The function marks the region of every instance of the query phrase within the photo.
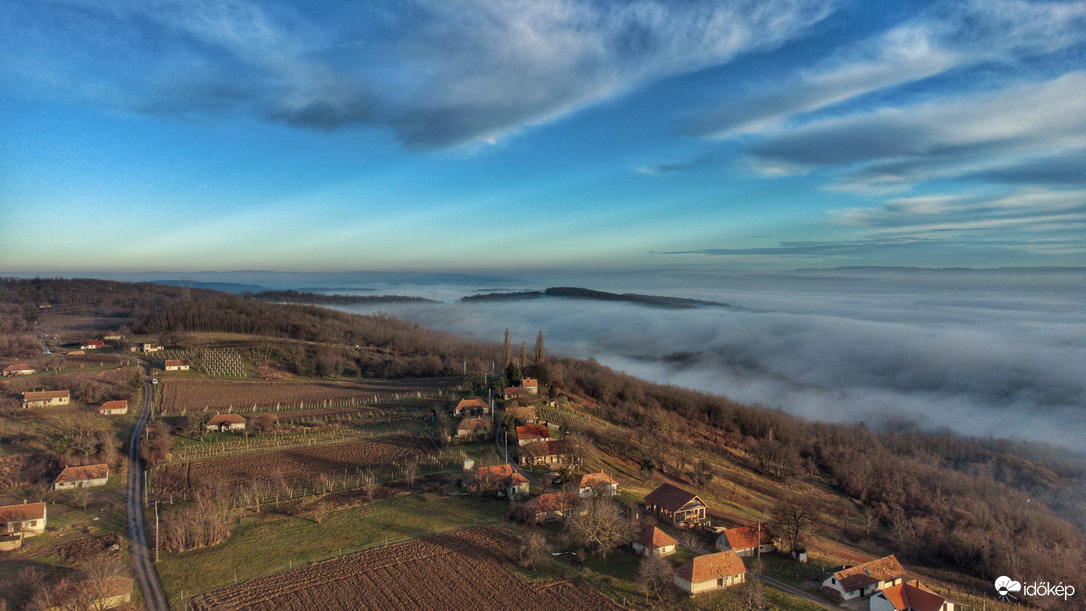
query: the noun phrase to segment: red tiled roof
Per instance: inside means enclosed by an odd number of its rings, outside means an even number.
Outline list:
[[[549,430],[546,425],[530,424],[531,425],[517,426],[516,429],[517,440],[538,439],[549,439],[550,435]]]
[[[639,520],[635,523],[638,530],[638,536],[637,541],[643,546],[649,548],[657,548],[669,546],[677,546],[678,542],[665,532],[648,522]]]
[[[525,407],[507,407],[505,411],[506,413],[514,418],[518,418],[524,420],[529,420],[537,418],[535,406],[527,406]]]
[[[894,555],[885,557],[839,571],[833,574],[838,582],[847,593],[881,581],[890,581],[904,575],[905,571]]]
[[[531,378],[523,378],[521,382],[521,387],[538,387],[538,380]]]
[[[0,523],[17,520],[24,521],[28,520],[43,519],[45,516],[45,502],[38,502],[36,503],[27,503],[5,506],[0,506]]]
[[[74,482],[106,478],[108,475],[108,464],[91,465],[71,467],[66,467],[56,479],[54,483],[65,482]]]
[[[509,463],[485,467],[479,467],[477,472],[480,479],[487,480],[499,480],[510,479],[513,485],[518,485],[529,482],[526,478],[519,473],[514,471],[511,465]]]
[[[233,414],[223,414],[215,416],[209,420],[208,425],[212,425],[215,426],[223,424],[245,424],[245,419],[239,415]]]
[[[724,577],[745,574],[746,570],[741,558],[732,551],[725,551],[716,553],[697,556],[678,568],[675,573],[679,577],[693,584],[714,580]]]
[[[464,399],[459,402],[454,410],[459,410],[471,408],[479,408],[484,410],[488,409],[488,405],[482,400],[478,398],[472,399]]]
[[[742,550],[753,549],[761,545],[767,545],[772,543],[772,537],[766,525],[762,524],[760,529],[761,539],[761,544],[758,543],[759,535],[759,529],[757,525],[743,526],[724,530],[723,533],[732,549],[737,551]]]
[[[580,500],[577,495],[567,492],[559,492],[555,493],[546,493],[532,499],[525,503],[525,509],[533,513],[541,513],[571,509],[577,505]]]
[[[601,472],[591,473],[581,475],[579,481],[578,488],[590,488],[598,486],[612,484],[617,485],[617,482],[605,473]]]
[[[526,455],[535,457],[558,456],[564,456],[569,454],[568,443],[564,440],[547,440],[528,444],[521,449]]]
[[[85,342],[83,344],[84,347],[105,347],[104,341],[96,339],[92,339]]]
[[[462,430],[465,431],[476,431],[489,429],[490,421],[484,418],[469,418],[460,422],[458,426],[458,431]]]
[[[164,363],[164,367],[169,367],[182,366],[186,365],[186,361],[179,359],[167,359]]]
[[[113,400],[105,403],[101,406],[98,411],[103,412],[101,411],[119,410],[126,410],[128,406],[127,401],[121,400]]]
[[[897,610],[928,611],[940,611],[947,599],[935,593],[918,581],[903,583],[880,590]]]
[[[503,390],[504,397],[514,397],[527,392],[523,387],[508,387]]]
[[[664,483],[646,496],[645,499],[646,504],[658,506],[668,511],[677,511],[692,500],[696,499],[700,500],[695,494],[679,488],[668,483]]]
[[[69,390],[56,390],[54,391],[36,391],[24,393],[23,398],[24,402],[31,401],[49,400],[55,398],[69,398]]]
[[[19,371],[30,370],[34,370],[25,363],[20,363],[16,364],[13,364],[3,369],[4,372]]]

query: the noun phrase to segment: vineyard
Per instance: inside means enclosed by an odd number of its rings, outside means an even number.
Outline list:
[[[386,381],[372,380],[357,382],[232,381],[190,380],[167,380],[162,383],[159,407],[163,415],[185,415],[189,413],[250,412],[267,411],[271,412],[320,409],[335,406],[355,406],[411,398],[439,398],[455,387],[456,380],[451,378]]]
[[[433,450],[425,438],[406,436],[396,436],[334,445],[319,445],[275,451],[236,455],[192,462],[166,464],[155,469],[150,492],[155,499],[185,499],[193,497],[200,490],[228,490],[232,488],[251,487],[255,481],[283,488],[293,483],[318,481],[322,476],[326,479],[338,477],[337,473],[347,477],[360,475],[363,470],[401,466],[410,463],[434,464]]]
[[[169,350],[158,354],[157,361],[158,366],[162,367],[165,360],[178,359],[187,361],[191,367],[216,377],[246,377],[246,370],[243,359],[237,351],[228,348],[179,350]]]
[[[477,527],[449,534],[433,536],[395,544],[329,560],[200,595],[192,599],[191,608],[198,611],[214,609],[252,609],[308,611],[312,609],[387,609],[482,608],[530,610],[575,609],[619,609],[614,604],[589,586],[579,581],[556,581],[530,584],[523,582],[510,570],[511,552],[518,544],[512,533],[496,527]]]

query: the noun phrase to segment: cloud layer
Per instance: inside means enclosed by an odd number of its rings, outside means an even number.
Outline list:
[[[265,119],[305,128],[329,130],[352,126],[388,128],[411,147],[438,147],[495,140],[522,127],[547,121],[653,81],[727,62],[739,54],[774,48],[829,14],[823,3],[794,0],[719,3],[646,1],[627,3],[477,1],[443,2],[347,3],[293,6],[236,0],[225,2],[168,0],[159,2],[13,2],[0,9],[0,21],[5,32],[3,81],[11,86],[84,99],[132,111],[190,118],[225,112],[251,112]]]

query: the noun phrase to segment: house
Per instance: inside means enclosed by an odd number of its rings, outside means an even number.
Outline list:
[[[869,599],[869,611],[955,611],[960,605],[934,592],[918,581],[903,583],[880,590]]]
[[[586,498],[594,496],[613,496],[618,494],[618,483],[608,475],[602,472],[584,474],[580,476],[577,486],[580,498]]]
[[[548,440],[527,444],[519,449],[521,466],[548,465],[574,464],[577,462],[569,450],[568,443],[564,440]]]
[[[646,510],[672,524],[683,526],[695,526],[706,522],[706,504],[695,494],[666,483],[661,485],[645,497]]]
[[[574,494],[567,492],[558,492],[554,493],[545,493],[526,502],[523,508],[530,522],[541,523],[557,520],[570,514],[579,505],[580,499]]]
[[[523,446],[532,443],[548,440],[551,436],[548,427],[544,425],[533,424],[515,427],[518,445]]]
[[[905,571],[894,555],[885,557],[838,571],[823,581],[823,587],[834,591],[844,600],[850,600],[864,596],[868,596],[878,591],[904,582]]]
[[[46,517],[47,513],[45,503],[25,503],[0,507],[0,551],[6,551],[20,547],[24,537],[32,537],[44,533],[46,526]]]
[[[725,551],[697,556],[678,568],[673,575],[673,582],[681,589],[690,594],[695,594],[711,590],[726,588],[743,583],[745,579],[746,570],[742,560],[738,555],[730,551]]]
[[[515,471],[511,465],[507,463],[488,467],[479,467],[476,473],[479,482],[486,487],[495,487],[498,497],[513,500],[519,500],[527,497],[529,493],[529,482],[527,478]]]
[[[520,386],[525,394],[538,395],[538,380],[533,378],[522,378]]]
[[[472,438],[478,435],[484,435],[490,432],[491,426],[491,421],[487,418],[467,418],[458,423],[456,437],[467,437]]]
[[[678,542],[669,535],[649,522],[639,520],[635,521],[635,539],[630,543],[635,552],[643,556],[665,556],[675,553]]]
[[[103,335],[103,339],[109,341],[121,341],[122,337],[121,333],[116,331],[112,332],[108,332]]]
[[[516,423],[521,425],[528,424],[547,424],[544,420],[538,418],[535,406],[528,406],[522,407],[515,404],[506,407],[505,414],[513,419]]]
[[[186,371],[190,370],[190,366],[186,361],[179,359],[166,359],[164,362],[164,371]]]
[[[36,373],[36,370],[23,363],[19,363],[17,364],[13,364],[3,369],[2,375],[5,377],[29,375]]]
[[[510,386],[503,389],[503,399],[508,401],[509,400],[515,399],[520,396],[529,394],[525,388],[518,386]]]
[[[759,553],[768,553],[775,550],[775,543],[767,525],[763,524],[743,526],[724,530],[717,539],[715,545],[718,550],[722,551],[729,550],[734,551],[739,557],[750,557]]]
[[[145,353],[151,353],[160,351],[164,349],[163,346],[148,342],[141,343],[141,351]]]
[[[128,405],[127,401],[121,400],[115,400],[113,401],[108,401],[98,408],[98,413],[101,415],[122,415],[127,414],[128,409]]]
[[[66,467],[53,483],[53,489],[58,490],[91,487],[105,485],[108,479],[109,471],[107,463],[82,466]]]
[[[87,340],[79,347],[84,350],[92,350],[102,348],[106,345],[102,340],[96,339]]]
[[[453,413],[455,417],[459,417],[485,415],[489,413],[489,407],[487,403],[481,399],[477,398],[461,400],[454,409]]]
[[[56,390],[54,391],[40,391],[28,392],[23,394],[23,408],[49,407],[70,405],[70,394],[68,390]]]
[[[223,432],[228,431],[241,431],[246,429],[246,422],[244,418],[235,414],[220,414],[211,418],[205,426],[206,430]]]

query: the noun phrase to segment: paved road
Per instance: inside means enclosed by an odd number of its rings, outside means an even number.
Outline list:
[[[766,585],[793,595],[832,611],[840,611],[842,607],[833,605],[811,594],[777,579],[764,575],[756,575],[756,577]]]
[[[141,505],[142,480],[144,475],[139,453],[141,437],[150,417],[153,399],[153,388],[151,382],[144,373],[144,399],[139,418],[131,436],[128,451],[128,476],[126,496],[127,525],[130,547],[130,558],[142,595],[145,608],[149,611],[169,611],[169,606],[165,596],[149,549],[146,542],[143,513]]]

